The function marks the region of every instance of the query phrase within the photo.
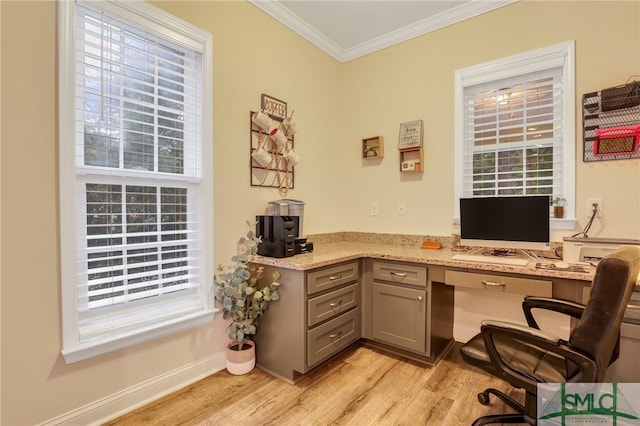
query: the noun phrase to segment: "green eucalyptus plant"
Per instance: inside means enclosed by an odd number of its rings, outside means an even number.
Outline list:
[[[273,272],[271,283],[259,288],[260,281],[264,273],[264,267],[251,262],[257,253],[261,237],[256,236],[253,230],[249,230],[246,235],[238,240],[239,254],[231,258],[235,265],[227,266],[219,265],[214,280],[215,288],[214,292],[215,298],[220,304],[223,311],[223,319],[232,319],[229,328],[229,338],[237,343],[237,350],[243,350],[244,341],[257,333],[258,318],[262,316],[271,303],[279,300],[280,296],[278,289],[280,285],[278,281],[280,275],[278,271]],[[251,227],[251,223],[247,222],[247,226]]]

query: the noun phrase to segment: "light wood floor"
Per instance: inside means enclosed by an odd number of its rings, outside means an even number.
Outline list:
[[[514,390],[504,382],[464,363],[459,354],[459,344],[455,345],[435,368],[424,367],[403,358],[357,344],[346,350],[327,363],[307,374],[293,386],[256,368],[246,376],[232,376],[224,370],[106,424],[111,426],[146,425],[412,425],[470,425],[475,418],[485,414],[511,411],[501,403],[493,401],[490,406],[483,406],[477,402],[477,393],[488,387],[510,392],[515,398],[522,400],[521,391]]]

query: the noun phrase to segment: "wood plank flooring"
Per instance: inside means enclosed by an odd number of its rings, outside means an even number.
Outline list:
[[[327,363],[310,372],[293,385],[276,378],[256,368],[246,376],[232,376],[224,370],[114,420],[106,424],[110,426],[149,425],[398,425],[469,425],[476,417],[486,414],[513,411],[493,399],[491,406],[483,406],[477,402],[477,393],[488,387],[493,387],[509,393],[517,399],[522,401],[522,391],[511,388],[508,384],[464,363],[459,354],[460,344],[456,344],[435,368],[426,367],[389,353],[357,344],[347,349]]]

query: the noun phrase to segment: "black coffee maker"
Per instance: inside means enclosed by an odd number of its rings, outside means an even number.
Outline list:
[[[258,245],[258,254],[263,256],[280,258],[313,251],[313,243],[307,241],[302,232],[304,201],[283,199],[275,201],[269,203],[268,208],[269,215],[256,216],[256,234],[262,238],[262,242]]]
[[[299,218],[296,216],[280,216],[265,215],[256,217],[256,234],[262,238],[262,242],[258,246],[258,254],[263,256],[281,258],[295,255],[295,241],[298,234]]]

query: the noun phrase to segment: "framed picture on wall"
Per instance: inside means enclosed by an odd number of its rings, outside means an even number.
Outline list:
[[[422,147],[423,143],[423,120],[416,120],[411,122],[401,123],[400,127],[398,149],[402,150],[410,148]]]

